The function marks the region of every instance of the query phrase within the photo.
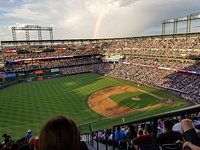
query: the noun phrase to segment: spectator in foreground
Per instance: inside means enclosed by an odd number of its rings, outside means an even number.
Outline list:
[[[37,137],[31,137],[28,142],[31,147],[35,150],[39,150],[39,137],[35,136]]]
[[[191,120],[189,119],[183,119],[181,122],[181,124],[183,132],[183,136],[186,142],[184,143],[182,147],[183,149],[184,150],[190,149],[191,150],[200,150],[200,138],[197,133],[197,132],[194,127]]]
[[[137,137],[142,136],[144,132],[142,128],[138,128],[137,135]]]
[[[134,144],[135,150],[140,150],[138,149],[142,150],[151,149],[152,139],[152,125],[150,124],[146,124],[144,130],[144,135],[142,135],[133,139],[132,142]]]
[[[133,139],[137,137],[137,133],[135,127],[136,126],[130,125],[128,126],[128,130],[126,134],[126,138],[129,139]]]
[[[200,150],[200,147],[191,143],[192,142],[186,141],[188,142],[183,143],[182,149],[185,150]]]
[[[114,138],[115,146],[119,146],[118,145],[119,140],[124,139],[125,139],[125,132],[121,130],[121,127],[117,127],[117,129],[114,133]]]
[[[39,136],[40,142],[39,141],[40,149],[43,150],[67,150],[65,149],[72,150],[79,150],[80,146],[80,134],[79,130],[76,125],[74,121],[68,118],[66,118],[62,116],[56,116],[49,119],[42,128],[40,132],[40,138]]]
[[[165,144],[176,143],[176,141],[181,140],[179,141],[183,141],[183,139],[181,133],[176,131],[172,131],[173,124],[174,124],[172,120],[164,120],[163,124],[164,126],[164,132],[159,134],[157,138],[157,143],[160,144]]]

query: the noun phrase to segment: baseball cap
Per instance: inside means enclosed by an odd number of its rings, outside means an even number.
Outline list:
[[[31,133],[33,131],[29,129],[28,128],[27,133]]]

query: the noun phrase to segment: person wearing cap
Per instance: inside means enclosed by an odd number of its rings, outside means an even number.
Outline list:
[[[32,132],[29,128],[29,130],[27,130],[27,135],[26,133],[25,137],[27,140],[28,141],[32,136]]]

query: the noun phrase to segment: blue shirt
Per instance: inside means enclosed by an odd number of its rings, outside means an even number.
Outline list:
[[[119,141],[120,139],[124,139],[125,137],[125,132],[121,131],[115,131],[114,134],[114,141]]]
[[[32,136],[32,134],[28,133],[25,135],[25,138],[30,139]]]

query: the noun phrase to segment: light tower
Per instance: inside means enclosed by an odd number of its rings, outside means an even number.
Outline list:
[[[30,36],[29,31],[37,31],[38,33],[38,40],[41,41],[42,39],[42,31],[49,31],[50,39],[51,40],[53,40],[53,28],[51,27],[42,27],[38,25],[26,25],[23,27],[12,27],[12,32],[13,40],[16,41],[17,41],[17,37],[16,32],[17,30],[21,30],[25,31],[26,40],[28,41],[30,40]]]
[[[186,22],[186,31],[184,32],[189,33],[191,33],[192,26],[192,22],[193,20],[197,20],[200,19],[200,13],[194,13],[190,14],[184,17],[174,19],[164,20],[162,22],[162,34],[165,35],[166,33],[166,25],[169,24],[173,24],[173,34],[177,34],[177,29],[179,21],[180,22]]]

